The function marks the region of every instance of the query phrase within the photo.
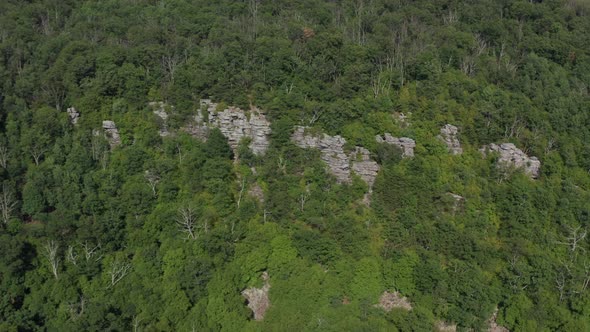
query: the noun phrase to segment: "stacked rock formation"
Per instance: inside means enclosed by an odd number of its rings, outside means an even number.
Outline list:
[[[378,135],[375,138],[378,143],[385,143],[395,145],[402,149],[402,157],[414,157],[414,148],[417,146],[414,140],[410,138],[404,137],[399,138],[395,137],[388,133],[386,133],[382,136]]]
[[[108,120],[106,120],[102,122],[102,127],[104,130],[111,149],[121,144],[121,139],[119,133],[119,132],[114,121]]]
[[[512,143],[503,143],[499,145],[493,143],[481,148],[480,151],[485,156],[489,152],[499,152],[498,166],[511,166],[517,168],[522,168],[527,175],[534,179],[539,177],[541,164],[537,157],[530,157]]]
[[[345,139],[338,135],[334,136],[330,136],[324,133],[319,135],[313,135],[306,133],[307,127],[297,126],[291,138],[296,145],[302,148],[312,148],[320,150],[321,154],[321,158],[327,165],[330,171],[340,183],[351,183],[351,170],[358,175],[371,187],[380,168],[376,162],[370,159],[370,153],[366,148],[355,146],[355,150],[348,154],[344,151]]]
[[[462,154],[463,150],[460,143],[459,139],[457,138],[458,132],[458,128],[450,124],[447,124],[441,128],[440,133],[442,133],[438,136],[447,146],[448,150],[451,154],[456,155]]]
[[[74,125],[77,125],[80,115],[80,113],[73,107],[69,107],[71,108],[67,108],[67,112],[70,118],[70,122]]]
[[[160,125],[159,135],[163,137],[169,136],[170,132],[168,131],[167,124],[168,114],[165,109],[167,105],[163,102],[151,102],[147,105],[152,108],[155,115],[160,118],[161,122],[159,125]]]
[[[207,110],[208,116],[207,120],[200,109],[195,119],[195,124],[187,129],[192,135],[205,139],[208,134],[210,126],[219,128],[223,135],[227,137],[230,147],[236,152],[238,145],[243,138],[250,138],[251,142],[249,146],[253,153],[257,155],[264,155],[270,143],[269,138],[271,131],[270,126],[270,122],[266,119],[265,115],[261,110],[254,108],[247,112],[241,109],[234,107],[229,107],[217,113],[217,108],[218,104],[214,103],[207,99],[205,99],[200,102]]]

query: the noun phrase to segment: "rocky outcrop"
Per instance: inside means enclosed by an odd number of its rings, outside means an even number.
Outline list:
[[[339,183],[351,183],[350,162],[349,156],[344,151],[344,145],[346,141],[344,138],[338,135],[334,136],[330,136],[326,134],[315,135],[307,134],[306,131],[307,127],[297,126],[291,138],[296,145],[302,148],[314,148],[320,150],[321,154],[321,158],[327,165],[330,171],[336,178]]]
[[[206,140],[210,127],[215,127],[219,128],[223,135],[227,137],[229,144],[236,153],[240,141],[244,138],[249,138],[251,141],[249,146],[253,153],[257,155],[264,155],[270,143],[269,136],[271,132],[270,123],[266,118],[264,112],[254,107],[249,111],[245,111],[239,108],[233,107],[229,107],[221,111],[217,112],[217,104],[208,99],[203,99],[201,102],[202,107],[206,109],[207,115],[206,117],[200,109],[195,119],[195,123],[185,129],[193,135]]]
[[[70,121],[73,125],[77,125],[80,115],[80,113],[73,107],[69,107],[71,108],[67,108],[67,112],[69,117],[70,117]]]
[[[160,120],[159,127],[160,125],[159,134],[160,136],[165,137],[170,135],[170,133],[167,126],[168,114],[165,109],[168,107],[164,102],[151,102],[147,104],[151,109],[152,107],[153,112]]]
[[[116,147],[120,145],[121,143],[121,139],[119,133],[119,132],[114,121],[108,120],[106,120],[102,122],[102,127],[105,133],[107,139],[111,148],[111,149]]]
[[[372,188],[373,185],[378,172],[379,172],[380,168],[379,164],[370,158],[370,152],[366,149],[362,147],[357,146],[353,152],[350,156],[352,161],[352,171],[356,174],[360,176],[360,178],[368,184],[369,188]]]
[[[438,138],[442,140],[447,146],[448,150],[451,154],[456,155],[462,154],[463,150],[460,143],[459,139],[457,138],[458,132],[458,128],[450,124],[447,124],[441,128]]]
[[[264,282],[263,288],[253,288],[255,287],[248,288],[242,291],[242,295],[246,298],[248,302],[248,306],[252,311],[254,315],[254,319],[258,321],[263,320],[264,316],[266,312],[270,306],[269,293],[270,286],[268,273],[266,271],[262,273],[262,278]]]
[[[384,291],[380,298],[379,303],[375,305],[375,306],[380,308],[387,312],[389,312],[395,308],[400,308],[406,310],[412,310],[412,306],[408,299],[402,295],[397,291],[392,293],[387,291]]]
[[[375,138],[378,143],[385,143],[395,145],[399,147],[402,151],[402,157],[414,157],[414,148],[417,146],[414,140],[410,138],[404,137],[399,138],[395,137],[388,133],[386,133],[382,136],[378,135]]]
[[[350,153],[344,152],[345,139],[338,135],[334,136],[330,136],[324,133],[317,135],[313,135],[306,132],[307,127],[297,126],[291,138],[296,145],[302,148],[312,148],[320,150],[321,158],[327,165],[330,171],[340,183],[351,183],[351,176],[352,172],[360,176],[371,188],[379,170],[380,166],[370,158],[370,152],[366,149],[358,146]]]
[[[511,143],[503,143],[499,145],[493,143],[481,148],[480,151],[485,157],[490,152],[495,152],[499,153],[498,166],[501,167],[510,166],[508,167],[522,168],[527,175],[534,179],[539,177],[541,164],[537,157],[530,157]]]

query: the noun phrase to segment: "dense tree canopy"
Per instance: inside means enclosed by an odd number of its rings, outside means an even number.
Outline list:
[[[0,331],[74,331],[304,330],[429,331],[444,322],[461,330],[484,330],[497,309],[497,323],[513,331],[586,331],[590,329],[590,242],[586,234],[590,226],[590,8],[586,0],[491,1],[417,0],[354,0],[336,1],[288,0],[123,0],[2,0],[0,10]],[[234,152],[223,134],[214,128],[205,142],[180,129],[197,113],[202,98],[247,109],[252,105],[264,110],[272,123],[271,145],[263,158],[252,154],[244,141]],[[289,140],[294,125],[307,125],[368,149],[381,168],[373,187],[370,205],[362,200],[368,187],[357,177],[349,184],[340,184],[328,173],[317,151],[298,148]],[[520,170],[498,171],[494,154],[483,158],[477,149],[492,142],[512,142],[541,161],[541,175],[534,181]],[[263,320],[256,321],[241,292],[248,287],[263,287],[263,271],[268,272],[270,306]],[[415,158],[402,158],[399,149],[374,142],[374,136],[386,132],[417,140]],[[436,136],[446,122],[459,126],[463,155],[450,155]],[[398,292],[410,301],[413,309],[385,311],[376,306],[383,291]],[[156,100],[171,105],[167,127],[175,134],[160,138],[158,121],[147,104]],[[112,147],[97,131],[105,120],[114,120],[120,132],[120,145]],[[66,110],[74,106],[81,114],[74,126]],[[256,186],[264,199],[245,192]],[[408,117],[404,126],[391,115]],[[459,205],[448,193],[463,197]]]

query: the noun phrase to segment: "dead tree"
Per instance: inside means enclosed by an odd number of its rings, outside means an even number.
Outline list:
[[[582,240],[584,240],[588,232],[580,226],[576,227],[566,226],[569,232],[569,236],[566,237],[566,241],[561,241],[557,243],[566,245],[569,247],[570,255],[575,256],[578,249],[585,249],[579,246]]]
[[[45,256],[50,265],[51,271],[55,278],[56,279],[58,279],[58,271],[60,262],[60,258],[58,256],[58,252],[59,246],[55,241],[51,240],[50,239],[43,247]]]
[[[113,287],[128,274],[131,269],[131,264],[128,263],[115,260],[116,261],[113,261],[111,265],[111,269],[109,270],[110,282],[109,286],[106,288],[111,288]]]
[[[102,258],[102,254],[100,255],[99,256],[98,252],[101,248],[101,244],[100,243],[95,246],[92,246],[88,244],[88,242],[83,243],[85,244],[80,244],[80,245],[84,251],[84,256],[87,262],[91,260],[94,256],[94,261],[98,261]]]
[[[258,15],[260,0],[250,0],[249,2],[249,6],[248,8],[251,15],[252,21],[252,36],[253,40],[256,40],[257,35]]]
[[[197,220],[195,210],[191,207],[183,207],[178,209],[178,216],[176,221],[179,226],[181,231],[187,234],[187,238],[195,240],[197,237]]]
[[[565,277],[563,273],[560,273],[558,277],[556,277],[556,287],[559,292],[560,296],[559,300],[562,302],[565,294]]]
[[[74,246],[70,245],[67,250],[66,253],[66,260],[76,266],[77,266],[77,263],[79,255],[75,252],[75,250]]]
[[[156,187],[160,180],[159,176],[156,172],[152,171],[146,170],[144,174],[145,179],[148,183],[148,185],[152,191],[154,197],[156,197],[157,196]]]
[[[3,183],[2,188],[2,192],[0,195],[0,211],[2,218],[3,224],[7,224],[12,216],[13,211],[16,209],[17,201],[14,197],[14,195],[12,191],[6,183]]]
[[[8,150],[7,146],[3,145],[0,145],[0,166],[5,169],[7,168],[8,156]]]
[[[244,177],[243,176],[241,183],[241,185],[237,201],[237,209],[241,208],[240,207],[240,205],[243,195],[243,193],[245,189],[246,178]]]

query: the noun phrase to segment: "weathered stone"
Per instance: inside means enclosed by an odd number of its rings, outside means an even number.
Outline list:
[[[117,128],[114,121],[108,120],[106,120],[102,122],[102,126],[104,130],[111,149],[121,144],[121,140],[118,129]]]
[[[441,134],[437,137],[440,139],[446,144],[448,149],[451,154],[456,155],[462,154],[463,150],[460,143],[459,139],[457,138],[458,132],[458,128],[450,124],[447,124],[441,128],[440,132]]]
[[[193,135],[204,138],[208,135],[209,127],[217,127],[228,140],[229,146],[231,146],[235,153],[242,138],[250,138],[251,140],[249,147],[255,155],[264,155],[270,143],[269,136],[271,132],[270,123],[266,118],[264,113],[256,107],[247,112],[241,109],[234,107],[230,107],[219,112],[216,111],[217,104],[208,99],[203,99],[200,104],[207,109],[208,117],[206,120],[201,110],[195,117],[195,123],[185,129]]]
[[[168,114],[165,109],[168,106],[163,102],[150,102],[149,101],[148,106],[152,108],[154,114],[161,119],[159,134],[163,137],[171,135],[170,134],[169,129],[168,131],[167,124]]]
[[[412,310],[412,306],[408,299],[401,295],[398,291],[392,293],[387,291],[384,291],[381,296],[378,304],[375,305],[375,306],[383,309],[384,311],[389,312],[395,308],[400,308],[406,310]]]
[[[255,287],[248,288],[242,291],[242,295],[246,298],[248,302],[248,306],[252,311],[254,315],[254,319],[258,321],[263,320],[264,316],[266,312],[270,306],[269,293],[270,286],[268,273],[266,271],[262,273],[262,278],[265,284],[260,288],[253,288]]]
[[[370,153],[366,148],[356,146],[355,151],[351,154],[352,166],[352,170],[364,180],[368,184],[369,188],[372,188],[376,177],[380,169],[380,167],[378,163],[370,158]]]
[[[296,145],[302,148],[312,148],[320,150],[321,158],[327,165],[329,170],[336,178],[339,183],[351,183],[351,171],[360,176],[370,187],[371,189],[380,167],[375,161],[371,160],[369,151],[362,147],[355,147],[355,150],[348,154],[344,151],[345,139],[338,135],[334,136],[330,136],[324,133],[318,135],[314,135],[306,133],[307,127],[297,126],[291,138]]]
[[[385,143],[395,145],[402,149],[402,157],[414,157],[414,148],[417,146],[414,140],[410,138],[404,137],[399,138],[395,137],[388,133],[386,133],[382,136],[378,135],[375,138],[378,143]]]
[[[346,141],[342,136],[330,136],[326,134],[314,135],[305,134],[307,127],[297,126],[291,138],[296,145],[302,148],[312,148],[319,149],[321,153],[321,158],[327,165],[330,171],[336,178],[339,183],[351,183],[350,162],[349,156],[345,153],[343,148]]]
[[[490,152],[499,152],[498,166],[500,167],[511,166],[517,168],[522,168],[527,175],[534,179],[538,178],[540,171],[541,164],[537,157],[530,157],[521,150],[517,148],[513,143],[503,143],[499,145],[493,143],[481,148],[480,151],[485,157]]]
[[[70,122],[74,125],[77,125],[80,115],[80,113],[73,107],[69,107],[71,108],[67,108],[67,112],[70,118]]]

